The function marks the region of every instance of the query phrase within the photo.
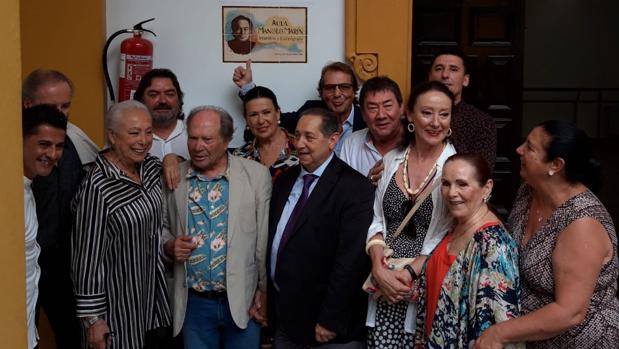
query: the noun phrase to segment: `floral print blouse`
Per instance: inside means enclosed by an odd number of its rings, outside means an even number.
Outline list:
[[[288,138],[288,142],[286,146],[279,155],[278,159],[275,162],[269,169],[273,182],[279,175],[287,170],[291,167],[299,164],[298,154],[293,143],[294,138],[295,137],[282,128],[285,131]],[[259,148],[255,139],[252,141],[248,142],[244,145],[234,150],[233,155],[261,162]]]
[[[481,227],[468,244],[458,255],[443,280],[429,336],[425,336],[426,307],[425,294],[427,260],[420,277],[417,323],[415,337],[415,348],[467,348],[480,336],[482,332],[493,324],[520,316],[520,281],[518,269],[518,246],[506,231],[502,224],[495,222]],[[507,345],[506,348],[525,348],[521,343],[517,345]]]

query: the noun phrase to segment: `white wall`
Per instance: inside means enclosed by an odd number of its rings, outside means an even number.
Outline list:
[[[106,0],[107,36],[120,29],[130,28],[136,23],[152,17],[157,19],[144,26],[156,33],[158,37],[145,36],[154,43],[154,67],[168,68],[175,72],[185,93],[184,111],[188,113],[192,107],[203,104],[219,105],[229,111],[235,120],[235,136],[231,146],[242,145],[242,131],[245,125],[242,115],[242,106],[237,94],[237,89],[231,80],[232,72],[237,63],[222,63],[221,9],[222,5],[295,6],[308,8],[308,31],[307,63],[282,64],[252,63],[254,79],[257,83],[271,88],[276,94],[283,111],[296,110],[305,100],[318,98],[316,88],[322,66],[328,61],[344,60],[344,0],[271,1],[187,0],[172,1],[154,0]],[[120,43],[129,34],[116,38],[108,54],[111,76],[117,76],[118,66],[118,52]]]

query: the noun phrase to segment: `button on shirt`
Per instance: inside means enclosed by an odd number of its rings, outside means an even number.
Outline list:
[[[189,159],[187,144],[187,135],[185,129],[185,123],[181,120],[177,120],[176,126],[170,135],[165,140],[153,133],[153,142],[150,150],[150,154],[162,160],[164,156],[170,153],[173,153],[182,157],[185,159]]]
[[[301,195],[303,190],[303,177],[307,174],[312,174],[318,177],[310,186],[309,191],[308,200],[315,187],[319,181],[320,177],[334,156],[333,152],[326,161],[313,172],[311,173],[302,168],[300,173],[295,182],[282,212],[279,222],[278,222],[275,235],[273,239],[270,259],[271,279],[275,281],[275,274],[277,257],[280,243],[287,223],[295,206]]]
[[[229,183],[225,173],[210,179],[189,168],[187,175],[189,181],[188,196],[188,232],[193,238],[198,247],[193,250],[187,262],[187,285],[198,292],[211,291],[222,291],[226,289],[226,267]]]
[[[24,176],[24,196],[25,240],[26,270],[26,305],[28,333],[28,348],[34,348],[37,344],[38,338],[35,321],[35,313],[38,294],[38,284],[40,276],[40,268],[38,264],[38,259],[40,252],[40,248],[36,240],[37,236],[38,225],[36,213],[36,205],[31,186],[32,181]]]

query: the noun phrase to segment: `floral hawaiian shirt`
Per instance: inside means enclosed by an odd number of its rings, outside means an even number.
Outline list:
[[[187,262],[187,282],[188,286],[199,292],[210,291],[222,291],[226,289],[226,268],[229,182],[223,174],[211,179],[201,175],[190,167],[187,174],[187,178],[189,182],[188,195],[188,217],[187,221],[189,234],[197,245]]]

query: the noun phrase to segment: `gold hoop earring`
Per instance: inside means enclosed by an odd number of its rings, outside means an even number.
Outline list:
[[[411,122],[409,122],[407,126],[407,128],[408,132],[413,133],[414,133],[415,129],[415,125]]]

